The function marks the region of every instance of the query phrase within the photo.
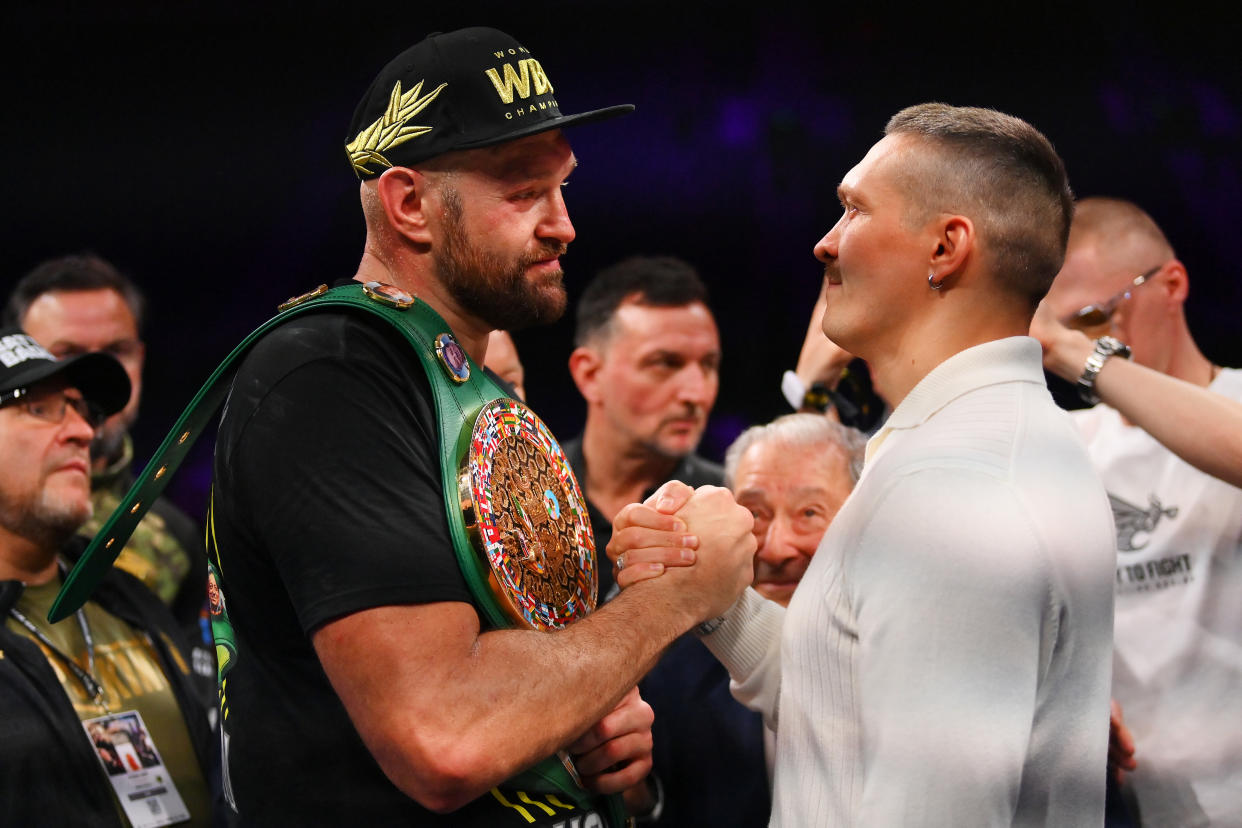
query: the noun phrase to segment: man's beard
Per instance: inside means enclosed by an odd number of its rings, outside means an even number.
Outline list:
[[[539,282],[528,281],[525,270],[537,262],[562,255],[567,247],[562,243],[547,243],[533,253],[524,255],[508,263],[496,254],[480,251],[466,236],[462,222],[463,208],[455,190],[445,194],[445,242],[436,261],[437,276],[461,307],[498,330],[517,331],[536,325],[548,324],[560,318],[568,304],[561,271],[543,276]]]
[[[68,503],[52,499],[43,491],[33,499],[23,498],[16,500],[0,492],[0,525],[19,537],[25,538],[45,550],[57,550],[91,517],[92,511],[90,503]]]

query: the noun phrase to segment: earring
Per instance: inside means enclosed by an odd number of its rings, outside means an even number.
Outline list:
[[[936,282],[934,273],[929,273],[928,280],[928,284],[931,289],[935,291],[941,290],[944,285],[944,281]]]

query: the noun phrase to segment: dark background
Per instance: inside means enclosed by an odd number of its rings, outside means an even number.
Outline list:
[[[594,271],[630,253],[681,255],[699,267],[712,291],[725,351],[721,393],[703,451],[716,457],[743,426],[784,412],[778,377],[795,361],[822,272],[810,249],[838,216],[834,185],[878,137],[889,114],[927,99],[994,107],[1030,120],[1050,137],[1064,157],[1077,195],[1119,195],[1139,202],[1165,228],[1191,274],[1190,325],[1209,358],[1242,365],[1242,339],[1238,338],[1237,222],[1242,213],[1242,73],[1230,27],[1205,6],[1104,3],[989,9],[980,4],[596,2],[327,3],[308,0],[295,3],[9,3],[1,13],[5,219],[0,225],[6,286],[44,258],[92,249],[132,275],[150,295],[146,395],[135,436],[141,464],[220,360],[283,299],[354,272],[364,240],[355,180],[344,155],[345,133],[356,100],[386,60],[427,33],[470,25],[493,25],[517,36],[546,67],[564,112],[632,101],[635,115],[570,132],[581,166],[566,194],[578,236],[565,260],[571,303]],[[584,413],[566,369],[572,326],[567,321],[518,335],[532,404],[564,440],[578,432]],[[209,478],[208,439],[169,491],[192,513],[200,513]]]

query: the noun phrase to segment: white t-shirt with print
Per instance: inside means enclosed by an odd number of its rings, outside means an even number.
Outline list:
[[[1138,768],[1132,779],[1145,826],[1242,825],[1242,490],[1194,469],[1139,428],[1125,424],[1116,410],[1101,404],[1074,416],[1109,495],[1117,527],[1118,554],[1116,579],[1114,693],[1135,736]],[[1211,391],[1242,401],[1242,370],[1225,369],[1211,385]]]

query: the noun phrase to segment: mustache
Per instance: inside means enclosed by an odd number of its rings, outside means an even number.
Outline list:
[[[560,242],[543,242],[537,250],[524,258],[523,266],[527,266],[552,258],[559,258],[567,253],[568,243]]]
[[[690,403],[686,403],[683,411],[671,416],[664,418],[661,423],[663,425],[669,424],[673,422],[688,419],[700,420],[704,418],[706,411],[703,406]]]
[[[775,564],[769,563],[760,559],[757,554],[762,550],[757,550],[755,561],[755,568],[756,578],[764,580],[788,579],[792,578],[800,580],[805,573],[810,563],[811,558],[802,556],[787,559]]]

